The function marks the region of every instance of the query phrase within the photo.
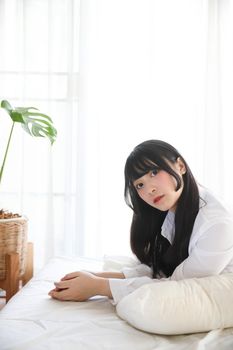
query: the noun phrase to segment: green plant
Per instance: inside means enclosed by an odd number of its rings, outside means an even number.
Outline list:
[[[52,119],[48,116],[44,114],[39,112],[37,108],[33,107],[17,107],[13,108],[9,102],[2,99],[0,107],[6,111],[12,119],[12,124],[9,135],[3,159],[0,170],[0,185],[1,183],[4,169],[7,157],[10,144],[15,123],[20,123],[22,127],[26,132],[32,136],[41,137],[47,137],[50,141],[52,145],[55,140],[57,135],[57,131],[53,125]]]

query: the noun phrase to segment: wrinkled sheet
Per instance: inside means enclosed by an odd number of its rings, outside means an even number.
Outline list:
[[[215,330],[207,333],[173,336],[163,336],[146,333],[133,328],[116,315],[115,308],[107,298],[95,297],[86,302],[63,302],[51,299],[47,294],[49,290],[53,288],[53,282],[60,279],[64,274],[73,271],[84,269],[91,271],[98,271],[102,269],[103,265],[102,261],[83,259],[72,259],[60,257],[50,260],[46,267],[41,271],[25,286],[16,294],[0,312],[0,350],[40,350],[44,349],[53,350],[102,350],[106,349],[125,350],[150,350],[154,349],[165,350],[221,350],[233,350],[233,328],[222,330]]]

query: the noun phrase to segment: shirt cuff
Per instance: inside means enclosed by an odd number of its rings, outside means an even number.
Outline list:
[[[155,281],[150,278],[145,276],[145,277],[132,278],[126,279],[109,279],[109,284],[111,292],[113,299],[112,304],[115,305],[119,302],[122,298],[131,293],[138,288],[145,284],[153,283],[153,281]]]

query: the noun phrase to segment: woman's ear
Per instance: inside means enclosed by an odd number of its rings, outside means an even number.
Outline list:
[[[186,172],[186,167],[183,161],[179,156],[176,161],[176,164],[177,170],[181,173],[179,174],[184,175]]]

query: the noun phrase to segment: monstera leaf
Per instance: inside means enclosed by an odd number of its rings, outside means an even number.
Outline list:
[[[52,145],[55,140],[57,135],[57,132],[53,125],[52,119],[48,116],[42,113],[33,111],[38,111],[38,109],[34,107],[17,107],[13,108],[8,101],[4,100],[1,103],[1,107],[6,110],[6,111],[10,116],[13,122],[17,122],[21,123],[22,128],[29,134],[32,136],[43,137],[48,137]]]
[[[57,131],[53,125],[52,119],[48,116],[38,111],[38,109],[34,107],[17,107],[13,108],[9,102],[4,99],[1,103],[0,107],[4,109],[8,113],[12,120],[12,125],[5,152],[2,164],[0,170],[0,184],[1,182],[2,176],[4,168],[13,131],[15,123],[20,123],[22,127],[26,132],[32,136],[39,137],[45,137],[49,139],[52,145],[55,140],[57,135]]]

